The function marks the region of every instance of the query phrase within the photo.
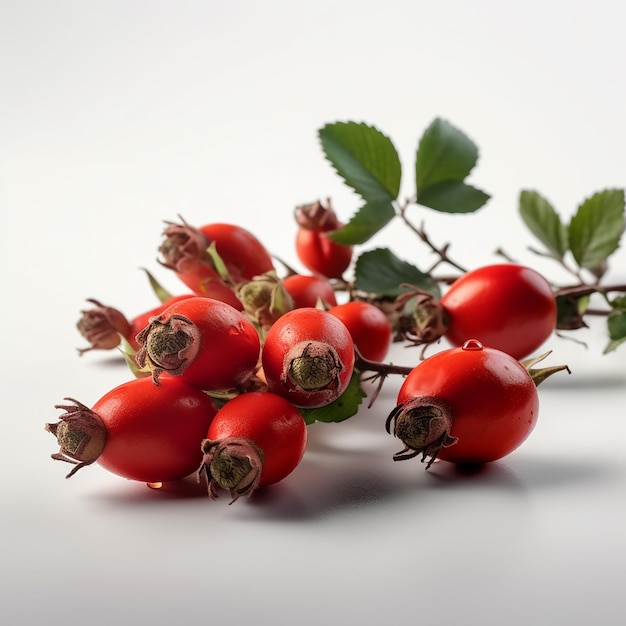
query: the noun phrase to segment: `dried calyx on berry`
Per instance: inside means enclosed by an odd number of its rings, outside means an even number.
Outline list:
[[[163,233],[164,239],[159,248],[159,253],[163,256],[159,261],[163,266],[180,273],[184,273],[195,266],[199,262],[213,268],[213,263],[208,250],[210,242],[204,233],[182,220],[181,224],[166,222],[167,226]]]
[[[255,491],[259,484],[263,465],[264,455],[262,450],[250,440],[242,438],[226,438],[216,441],[205,439],[202,443],[201,449],[204,455],[202,463],[198,471],[198,480],[204,477],[207,482],[208,495],[213,499],[218,499],[217,487],[219,487],[229,491],[232,499],[230,505],[243,496],[249,496]]]
[[[338,229],[341,225],[334,210],[331,205],[331,200],[327,198],[327,204],[325,207],[320,200],[310,203],[300,205],[295,208],[294,215],[297,224],[302,228],[313,230],[326,232]]]
[[[271,271],[239,284],[236,290],[236,295],[241,302],[247,315],[262,328],[269,328],[280,317],[285,313],[293,309],[295,305],[292,297],[285,289],[282,282],[278,277],[275,271]]]
[[[45,429],[56,437],[60,447],[59,452],[51,455],[52,458],[74,464],[76,466],[65,476],[69,478],[80,469],[95,462],[103,451],[106,441],[106,429],[100,417],[88,407],[72,398],[63,398],[72,404],[54,406],[66,412],[60,416],[60,422],[46,424]]]
[[[405,321],[404,325],[403,338],[416,345],[430,344],[439,340],[445,333],[448,326],[448,317],[444,308],[436,297],[432,294],[412,286],[411,290],[399,296],[395,302],[396,309]]]
[[[87,299],[87,301],[94,305],[94,308],[81,311],[81,316],[76,326],[81,335],[90,343],[90,347],[77,349],[80,355],[95,349],[107,350],[116,348],[121,342],[121,336],[127,337],[130,332],[131,326],[128,320],[121,312],[94,299]]]
[[[394,462],[413,458],[420,454],[422,455],[421,461],[425,462],[428,458],[426,469],[430,467],[443,447],[448,447],[457,443],[458,439],[450,435],[451,421],[450,409],[445,402],[433,397],[419,397],[410,402],[396,406],[389,415],[386,422],[386,431],[404,442],[405,448],[393,456]]]
[[[297,344],[289,351],[285,358],[286,367],[283,373],[283,381],[289,380],[295,388],[307,392],[317,392],[325,390],[336,390],[339,386],[338,374],[343,370],[343,365],[336,350],[331,346],[323,342],[315,341],[305,341]]]
[[[137,335],[137,341],[140,347],[135,356],[136,363],[141,368],[147,368],[152,374],[153,379],[156,385],[160,375],[164,371],[174,376],[180,375],[196,357],[200,349],[201,341],[200,332],[197,326],[190,320],[184,316],[176,314],[164,319],[160,316],[153,318],[148,326]]]

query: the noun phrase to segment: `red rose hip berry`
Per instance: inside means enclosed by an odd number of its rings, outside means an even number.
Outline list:
[[[181,479],[193,473],[201,461],[201,443],[216,413],[215,403],[207,394],[179,379],[171,378],[163,379],[158,387],[148,378],[138,378],[129,381],[109,391],[90,408],[72,398],[65,398],[70,403],[56,407],[65,411],[59,422],[46,425],[46,429],[56,437],[61,449],[52,458],[75,464],[68,477],[73,475],[79,469],[95,462],[111,472],[128,479],[150,483],[157,483]]]
[[[529,436],[538,418],[539,403],[536,385],[532,377],[522,364],[504,352],[486,347],[476,340],[469,340],[461,347],[441,351],[419,363],[407,376],[398,393],[397,405],[387,419],[387,430],[403,441],[406,447],[393,458],[398,461],[422,454],[422,462],[429,457],[428,468],[436,458],[460,464],[481,464],[497,460],[512,452]]]
[[[229,401],[220,409],[208,430],[206,439],[202,443],[204,458],[199,471],[199,477],[206,477],[209,494],[212,498],[217,498],[217,486],[229,491],[233,502],[242,496],[249,496],[258,488],[281,481],[297,467],[304,455],[307,441],[307,427],[301,415],[293,405],[282,397],[266,391],[243,393]]]
[[[545,278],[533,269],[512,263],[506,263],[481,267],[465,274],[455,281],[441,299],[441,305],[447,318],[446,338],[455,346],[460,346],[469,339],[477,339],[484,345],[504,351],[517,359],[525,358],[541,346],[556,328],[557,317],[556,302],[551,286]]]
[[[295,213],[296,220],[299,226],[296,236],[295,246],[298,257],[307,269],[327,278],[340,278],[351,263],[353,251],[351,246],[336,242],[327,235],[332,231],[338,229],[342,226],[330,205],[324,207],[320,201],[297,207]]]
[[[194,297],[177,302],[152,319],[149,324],[137,337],[140,348],[136,355],[137,365],[150,368],[154,382],[158,384],[162,373],[177,377],[203,390],[215,390],[235,388],[244,384],[251,376],[257,367],[260,353],[260,341],[258,333],[250,321],[239,311],[224,302],[202,297]]]
[[[369,360],[381,362],[385,359],[392,341],[392,330],[389,320],[383,311],[371,303],[359,301],[352,301],[337,305],[329,309],[329,313],[342,321],[348,329],[358,350],[363,357]]]
[[[182,224],[168,223],[163,235],[164,239],[159,249],[162,257],[162,264],[176,273],[179,279],[198,295],[209,297],[223,301],[240,310],[242,307],[236,296],[234,289],[239,283],[273,270],[273,263],[270,255],[262,243],[248,230],[238,225],[227,223],[210,223],[197,228],[183,222]],[[225,283],[218,271],[208,250],[212,244],[226,267],[232,284]]]
[[[283,279],[282,283],[285,290],[293,300],[294,308],[316,307],[320,303],[324,308],[329,308],[337,304],[334,288],[329,280],[321,276],[311,275],[293,274]]]
[[[280,317],[268,331],[262,351],[262,366],[269,390],[286,398],[296,406],[313,408],[326,405],[338,398],[346,388],[352,376],[355,358],[354,345],[349,331],[340,320],[324,310],[313,308],[299,308],[291,311]]]

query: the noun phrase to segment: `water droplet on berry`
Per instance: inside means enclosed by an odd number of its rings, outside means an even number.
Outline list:
[[[478,340],[474,339],[470,339],[465,342],[462,347],[463,350],[472,351],[479,351],[483,350],[483,345]]]

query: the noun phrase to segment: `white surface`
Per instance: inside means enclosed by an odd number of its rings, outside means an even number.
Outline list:
[[[452,241],[454,256],[470,266],[491,260],[497,244],[558,279],[557,269],[528,255],[529,239],[515,214],[519,189],[537,188],[567,216],[584,197],[607,186],[624,186],[626,130],[623,17],[615,2],[523,2],[515,8],[500,2],[246,2],[36,2],[25,0],[0,6],[0,201],[2,205],[2,354],[3,424],[0,611],[3,623],[28,624],[194,623],[381,624],[399,620],[435,624],[624,624],[626,563],[625,348],[602,357],[603,335],[600,325],[585,333],[590,349],[554,338],[552,363],[568,362],[573,370],[541,386],[541,417],[534,434],[515,454],[475,475],[461,476],[441,462],[426,473],[419,462],[392,463],[399,443],[383,431],[397,381],[388,383],[373,409],[341,425],[314,425],[305,461],[287,481],[255,498],[228,506],[226,497],[211,503],[190,482],[187,492],[155,491],[119,479],[94,466],[65,482],[65,467],[49,459],[56,446],[42,425],[57,418],[53,405],[69,394],[89,404],[129,375],[112,355],[75,356],[81,341],[73,326],[86,297],[96,297],[133,315],[154,304],[140,267],[150,267],[173,292],[181,287],[155,263],[163,220],[182,214],[192,224],[226,219],[249,226],[276,254],[295,264],[290,213],[295,204],[330,195],[344,220],[358,205],[321,156],[315,133],[323,123],[348,119],[375,124],[393,138],[407,171],[403,191],[410,194],[412,161],[419,134],[438,115],[467,131],[482,150],[472,181],[494,195],[487,207],[471,217],[418,213],[437,242]],[[431,256],[395,223],[371,244],[392,245],[399,255],[425,266]],[[615,257],[614,277],[624,280],[624,250]],[[393,359],[407,364],[416,353],[400,349]]]

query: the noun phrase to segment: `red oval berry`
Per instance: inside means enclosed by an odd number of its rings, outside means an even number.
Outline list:
[[[557,320],[556,301],[551,287],[547,280],[536,271],[518,264],[499,264],[482,267],[469,272],[457,279],[441,299],[441,305],[447,318],[446,338],[454,345],[460,346],[469,338],[479,339],[483,345],[501,350],[518,359],[528,356],[541,346],[555,329]]]
[[[283,287],[292,298],[294,303],[294,308],[315,307],[321,302],[323,307],[329,308],[337,304],[334,288],[328,279],[319,276],[294,274],[282,279]]]
[[[205,297],[193,297],[176,303],[151,320],[150,324],[137,337],[140,347],[135,359],[140,367],[148,367],[152,372],[154,381],[158,383],[163,372],[178,377],[204,390],[217,390],[238,387],[247,381],[254,372],[258,364],[260,349],[259,335],[250,321],[242,313],[225,303]]]
[[[156,387],[148,377],[131,380],[109,391],[96,402],[92,409],[74,400],[69,404],[56,407],[66,410],[57,424],[47,424],[47,429],[56,436],[61,448],[52,458],[77,464],[70,475],[86,465],[96,462],[109,471],[125,478],[150,483],[165,482],[184,478],[196,470],[202,458],[201,443],[216,412],[214,401],[205,393],[179,379],[165,378]]]
[[[273,264],[271,257],[263,245],[251,232],[237,225],[226,223],[212,223],[196,228],[185,223],[179,224],[169,223],[163,234],[164,238],[159,250],[163,258],[162,264],[175,271],[180,280],[196,294],[226,302],[235,308],[242,310],[242,306],[237,297],[234,289],[239,283],[272,270]],[[230,283],[226,283],[220,275],[208,250],[213,243],[228,272]]]
[[[345,303],[329,308],[329,313],[342,321],[349,331],[358,350],[364,358],[374,361],[383,361],[387,355],[392,339],[392,330],[387,316],[376,306],[367,302],[355,301]]]
[[[394,458],[398,460],[422,454],[422,460],[430,456],[429,465],[436,458],[462,464],[481,464],[497,460],[512,452],[528,437],[537,422],[539,405],[536,386],[527,370],[513,357],[501,351],[486,347],[476,340],[469,340],[461,347],[444,350],[422,361],[410,372],[399,390],[396,407],[389,417],[387,426],[407,447]]]
[[[341,395],[346,388],[352,375],[355,357],[353,340],[348,330],[341,321],[324,310],[313,308],[301,308],[292,310],[280,317],[268,331],[262,351],[262,363],[264,375],[270,391],[281,395],[297,406],[304,407],[319,407],[331,402]]]
[[[328,235],[332,231],[339,229],[342,225],[338,220],[329,202],[326,208],[319,201],[309,204],[296,207],[296,220],[299,226],[296,236],[295,246],[298,257],[305,267],[315,273],[328,278],[340,278],[351,263],[353,250],[351,246],[333,241]]]
[[[210,496],[217,497],[216,486],[229,490],[234,501],[241,496],[251,494],[255,489],[281,481],[295,469],[303,457],[307,441],[307,426],[295,407],[281,396],[268,392],[249,392],[240,395],[227,402],[218,412],[207,432],[207,437],[203,444],[205,455],[199,474],[206,476]]]

